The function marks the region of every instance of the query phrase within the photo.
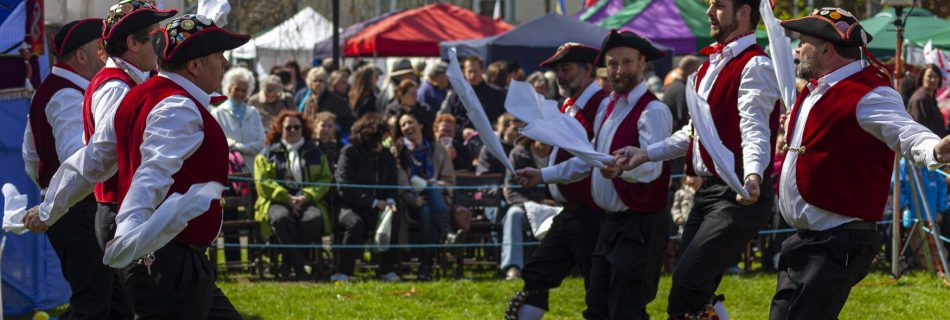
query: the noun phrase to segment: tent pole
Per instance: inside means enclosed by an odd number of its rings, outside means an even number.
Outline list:
[[[333,64],[334,68],[338,68],[341,66],[340,59],[340,36],[339,32],[340,26],[340,7],[339,0],[332,0],[332,23],[333,27],[332,34],[332,50]]]

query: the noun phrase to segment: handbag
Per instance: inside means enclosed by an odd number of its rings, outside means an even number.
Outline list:
[[[473,215],[470,209],[464,206],[450,205],[450,216],[452,220],[452,225],[456,230],[460,229],[467,233],[470,231],[473,218]]]

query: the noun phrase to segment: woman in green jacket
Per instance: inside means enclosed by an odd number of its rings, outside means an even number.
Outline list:
[[[254,173],[258,196],[255,206],[255,218],[263,223],[262,232],[266,239],[272,231],[281,244],[313,244],[318,242],[322,234],[331,234],[330,216],[325,201],[333,178],[327,158],[311,140],[312,132],[309,121],[301,113],[293,111],[282,111],[272,123],[265,141],[265,149],[256,157]],[[306,262],[304,250],[297,248],[283,249],[284,263],[281,269],[284,276],[288,276],[292,266],[298,280],[307,278],[304,266]]]

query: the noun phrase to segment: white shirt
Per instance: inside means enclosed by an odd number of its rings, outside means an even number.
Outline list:
[[[259,112],[255,107],[247,105],[247,109],[243,119],[237,119],[234,115],[231,101],[226,101],[219,106],[212,109],[210,113],[215,118],[225,134],[230,149],[239,151],[242,155],[245,163],[253,163],[255,156],[262,150],[265,136],[265,129],[263,128]]]
[[[142,143],[139,148],[142,156],[141,163],[134,174],[116,217],[117,227],[115,237],[122,236],[149,219],[156,209],[165,199],[173,182],[172,176],[180,170],[184,161],[194,153],[204,140],[204,124],[198,108],[206,108],[210,102],[210,95],[185,78],[174,73],[159,73],[159,76],[170,79],[183,88],[202,105],[196,105],[190,98],[180,95],[173,95],[162,100],[147,114]]]
[[[602,89],[597,83],[596,81],[592,81],[590,85],[581,93],[573,104],[564,111],[573,118],[584,109],[586,105],[593,96]],[[554,200],[560,202],[567,202],[566,198],[561,194],[557,185],[557,184],[547,184],[549,192]],[[556,158],[559,148],[554,146],[548,158],[548,166],[552,166],[556,164]]]
[[[84,95],[81,91],[71,88],[63,88],[53,94],[46,106],[45,111],[46,118],[52,130],[55,147],[59,161],[63,162],[77,150],[83,146],[82,136],[83,132],[82,105]],[[28,120],[24,135],[24,143],[22,147],[22,152],[26,171],[32,180],[38,183],[38,172],[39,156],[36,151],[31,125]],[[51,72],[52,74],[66,79],[81,88],[86,88],[90,81],[69,70],[53,66]]]
[[[781,97],[771,60],[766,56],[754,56],[743,68],[738,93],[739,125],[742,151],[741,155],[744,175],[738,178],[742,180],[750,174],[758,174],[761,178],[771,159],[772,147],[770,141],[770,132],[769,121],[776,102]],[[755,43],[755,38],[752,34],[739,38],[724,46],[722,53],[711,54],[709,58],[710,63],[704,78],[700,81],[698,95],[707,99],[719,74],[729,61]],[[688,148],[692,129],[691,125],[687,125],[660,143],[647,147],[649,159],[653,161],[667,160],[684,156]],[[693,159],[690,159],[697,174],[703,176],[713,175],[701,160],[699,143],[693,143]],[[694,87],[686,90],[696,90]]]
[[[603,177],[599,168],[593,168],[581,159],[575,157],[556,165],[541,169],[542,180],[546,183],[560,183],[578,181],[590,173],[591,179],[591,190],[593,199],[598,206],[608,212],[621,212],[629,209],[617,195],[613,182]],[[597,151],[609,154],[611,145],[617,130],[641,97],[647,90],[646,84],[642,82],[626,95],[618,95],[614,92],[609,99],[604,99],[602,103],[594,124],[595,132],[594,146]],[[649,103],[642,113],[637,122],[640,146],[650,145],[661,141],[670,135],[672,128],[672,115],[668,107],[658,99]],[[634,169],[622,172],[619,177],[628,183],[648,183],[658,178],[662,172],[662,162],[648,162]],[[609,117],[605,120],[606,106],[614,99],[619,99]]]
[[[86,141],[86,145],[78,150],[61,163],[60,167],[52,178],[43,202],[39,207],[41,217],[49,216],[44,222],[51,226],[71,207],[76,203],[91,194],[95,183],[102,182],[114,176],[117,171],[117,163],[115,150],[116,138],[113,121],[115,112],[120,102],[132,88],[121,80],[111,80],[100,85],[92,94],[90,107],[95,125],[95,133]],[[133,79],[147,79],[149,73],[140,70],[119,58],[111,57],[106,64],[106,68],[118,68],[117,62],[126,66],[127,71]]]
[[[915,122],[905,110],[901,95],[891,87],[878,87],[860,99],[856,111],[857,120],[862,129],[884,143],[906,158],[933,168],[941,166],[934,158],[933,149],[940,139],[925,127]],[[779,189],[779,206],[785,220],[794,228],[818,231],[830,229],[845,223],[859,219],[828,211],[810,204],[802,198],[798,187],[796,166],[799,153],[791,149],[787,153],[783,165]],[[789,137],[789,148],[801,146],[802,135],[808,116],[814,105],[831,87],[863,69],[862,61],[855,61],[819,79],[816,86],[809,85],[810,94],[804,99],[794,125],[794,131]],[[854,165],[855,174],[860,174],[860,165]],[[892,161],[879,159],[875,161]]]

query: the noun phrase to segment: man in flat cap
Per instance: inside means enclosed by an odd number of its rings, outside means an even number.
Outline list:
[[[590,176],[590,195],[597,208],[605,212],[593,254],[586,299],[588,309],[583,313],[586,319],[647,319],[646,305],[655,298],[665,246],[668,240],[671,218],[665,209],[668,201],[667,192],[670,176],[669,162],[650,162],[631,170],[623,170],[613,163],[603,168],[592,167],[578,157],[541,170],[518,170],[519,183],[529,187],[541,182],[554,183],[571,182]],[[610,97],[605,99],[592,125],[594,132],[594,147],[599,152],[611,154],[627,146],[644,146],[659,142],[668,137],[672,129],[672,117],[669,108],[648,91],[643,77],[647,62],[664,56],[663,52],[658,50],[647,40],[631,32],[612,30],[603,43],[597,59],[599,65],[606,65],[614,90]]]
[[[717,42],[699,52],[710,57],[692,78],[695,85],[689,88],[699,97],[695,110],[704,114],[713,121],[699,121],[697,116],[692,116],[693,122],[662,142],[640,148],[629,148],[621,156],[622,167],[629,169],[647,161],[668,160],[685,156],[687,175],[697,175],[703,178],[703,184],[694,196],[694,205],[686,221],[680,248],[680,257],[674,270],[667,311],[671,319],[698,317],[711,303],[725,270],[736,263],[740,253],[768,222],[774,201],[774,191],[770,180],[772,155],[781,109],[778,105],[779,91],[771,60],[755,42],[754,30],[760,19],[758,8],[761,0],[711,0],[707,13],[710,23],[710,34]],[[732,154],[734,172],[727,172],[712,158],[717,154]],[[725,182],[734,174],[749,197],[744,197]],[[704,132],[714,132],[718,137],[704,138],[722,143],[707,143],[698,135]],[[720,164],[729,160],[719,157]]]
[[[779,190],[779,205],[783,218],[798,231],[783,242],[779,265],[778,285],[771,306],[770,319],[837,319],[852,287],[864,278],[881,245],[875,224],[882,219],[887,201],[895,151],[916,164],[936,168],[950,161],[950,138],[941,139],[925,127],[915,122],[905,110],[900,94],[891,87],[891,80],[884,68],[866,51],[866,43],[872,40],[852,14],[839,8],[821,8],[804,17],[783,21],[782,27],[800,34],[801,41],[795,52],[801,61],[796,68],[797,77],[811,81],[799,94],[786,123],[787,152],[782,168]],[[861,58],[862,50],[871,60],[866,67]]]
[[[132,89],[122,101],[115,114],[116,146],[118,157],[118,193],[119,207],[115,242],[125,236],[136,237],[132,231],[146,222],[166,197],[174,193],[184,194],[193,185],[211,182],[226,184],[228,164],[227,140],[221,128],[207,110],[211,99],[210,95],[219,85],[228,63],[222,52],[237,48],[249,41],[250,36],[231,33],[217,26],[209,19],[200,15],[189,14],[174,19],[158,32],[152,34],[152,42],[158,55],[159,74]],[[127,291],[134,307],[136,318],[184,319],[239,319],[240,315],[215,284],[214,269],[205,252],[217,236],[222,223],[222,210],[219,201],[212,201],[208,210],[193,219],[164,246],[122,270]]]
[[[56,63],[52,68],[51,73],[35,91],[31,103],[28,122],[24,136],[23,155],[27,173],[41,189],[46,189],[54,173],[67,158],[83,146],[82,98],[89,81],[104,65],[100,52],[99,39],[102,33],[102,19],[85,19],[66,23],[51,39],[51,51],[56,58]],[[57,224],[47,230],[48,239],[61,262],[62,272],[72,291],[69,306],[61,317],[70,319],[126,319],[131,317],[131,310],[115,272],[101,263],[103,254],[95,235],[95,226],[96,203],[94,198],[86,197],[68,209],[68,214]],[[33,225],[41,223],[35,214],[28,218]]]
[[[41,218],[41,223],[32,224],[34,229],[42,229],[54,223],[65,213],[68,208],[93,192],[98,203],[95,223],[97,239],[102,247],[113,237],[116,226],[115,220],[117,200],[116,189],[116,134],[113,124],[113,116],[120,102],[130,89],[148,78],[150,72],[156,69],[156,56],[148,38],[149,33],[159,28],[158,23],[176,14],[177,10],[159,10],[145,2],[137,0],[125,0],[111,7],[104,22],[101,37],[108,58],[105,65],[91,80],[84,94],[82,105],[83,128],[86,145],[68,158],[52,177],[43,203],[30,210]]]
[[[524,279],[524,289],[512,298],[506,310],[506,317],[510,319],[540,319],[548,308],[548,291],[559,286],[575,267],[579,269],[587,285],[591,269],[591,257],[604,213],[592,200],[590,178],[586,176],[573,183],[549,184],[548,189],[553,198],[566,208],[554,220],[546,236],[525,265],[521,275]],[[561,106],[561,112],[570,115],[583,125],[587,132],[586,140],[591,140],[594,135],[593,124],[602,101],[609,96],[609,92],[604,90],[594,81],[595,63],[599,50],[577,43],[569,42],[559,47],[555,54],[539,65],[555,70],[559,92],[567,98]],[[571,158],[570,153],[555,147],[548,159],[549,165],[555,165]],[[539,169],[530,168],[525,170],[540,173]]]

